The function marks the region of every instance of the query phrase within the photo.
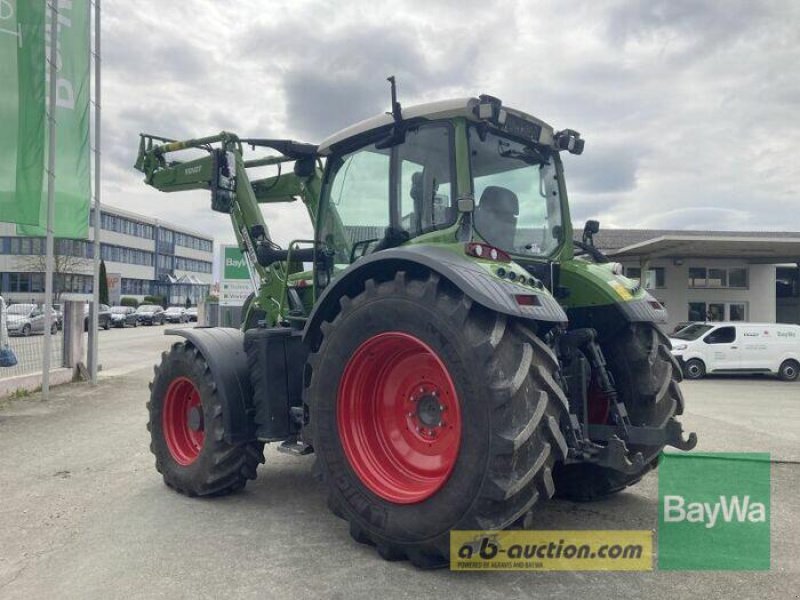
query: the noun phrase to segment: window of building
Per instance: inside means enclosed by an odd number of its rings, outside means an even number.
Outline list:
[[[748,268],[720,268],[690,267],[688,271],[688,286],[691,288],[746,288],[748,284],[747,281]]]
[[[101,228],[105,230],[147,239],[154,239],[154,226],[150,224],[145,223],[124,217],[103,212],[101,215]],[[94,226],[94,208],[90,213],[90,225]]]
[[[665,267],[655,267],[648,270],[645,281],[641,281],[641,267],[627,267],[625,271],[627,278],[640,280],[645,289],[665,288]]]
[[[725,269],[715,268],[709,268],[708,271],[707,287],[727,287],[727,273]]]
[[[101,243],[101,256],[104,261],[111,262],[115,262],[148,266],[153,266],[153,253],[148,251]]]
[[[728,270],[728,287],[744,288],[748,287],[748,278],[747,276],[748,272],[746,268],[734,268]]]
[[[747,308],[745,303],[729,303],[729,321],[746,321],[746,308]]]
[[[707,321],[725,321],[725,303],[709,303],[707,311]]]
[[[204,261],[182,257],[174,257],[174,270],[191,271],[203,273],[211,273],[212,269],[212,262]]]
[[[706,287],[707,277],[707,270],[704,268],[694,267],[690,267],[688,273],[688,283],[690,288]]]
[[[720,302],[708,303],[701,301],[688,302],[688,321],[746,321],[748,317],[748,304],[745,302]]]
[[[778,298],[796,298],[800,297],[800,269],[793,267],[778,267],[776,270],[776,294]]]
[[[188,234],[177,232],[174,235],[176,245],[193,249],[206,252],[210,252],[213,251],[213,241],[201,238]]]

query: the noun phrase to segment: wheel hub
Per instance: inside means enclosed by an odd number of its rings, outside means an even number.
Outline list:
[[[202,410],[200,406],[193,406],[188,410],[187,417],[187,423],[190,430],[194,432],[199,432],[204,430],[204,426]]]
[[[414,336],[399,332],[386,332],[370,338],[359,347],[347,363],[340,382],[337,400],[337,422],[343,449],[352,467],[366,487],[385,500],[400,504],[420,502],[435,494],[447,481],[457,460],[461,434],[459,402],[453,382],[443,362],[429,346]]]
[[[167,447],[172,457],[179,465],[187,466],[193,463],[199,456],[205,440],[201,397],[198,389],[192,380],[183,375],[172,380],[165,394],[162,412],[162,428]]]

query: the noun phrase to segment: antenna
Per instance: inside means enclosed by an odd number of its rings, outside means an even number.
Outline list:
[[[402,122],[401,106],[397,99],[397,94],[395,77],[393,75],[387,78],[390,84],[391,92],[391,113],[396,123]]]

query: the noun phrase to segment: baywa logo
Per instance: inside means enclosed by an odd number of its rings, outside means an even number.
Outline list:
[[[770,459],[768,454],[701,453],[679,454],[662,454],[659,470],[659,505],[658,564],[660,569],[689,570],[759,570],[770,569]]]
[[[249,269],[245,257],[239,249],[235,247],[229,247],[224,249],[223,274],[223,278],[231,280],[242,280],[249,279]]]
[[[243,257],[237,260],[237,259],[231,257],[227,257],[224,265],[228,268],[242,268],[246,266],[245,261]]]
[[[749,495],[743,497],[737,496],[730,497],[720,496],[718,502],[688,502],[683,496],[664,496],[663,503],[664,522],[669,523],[687,522],[701,523],[707,528],[713,528],[717,523],[720,517],[725,524],[734,522],[743,523],[748,522],[755,523],[766,521],[766,507],[764,503],[752,501]]]

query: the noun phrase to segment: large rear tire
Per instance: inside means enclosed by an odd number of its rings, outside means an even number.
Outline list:
[[[558,364],[552,352],[526,325],[473,303],[449,282],[432,274],[426,280],[411,279],[400,271],[392,282],[366,281],[365,289],[353,298],[342,297],[338,316],[321,326],[322,340],[310,355],[306,401],[310,404],[315,453],[329,490],[328,505],[334,513],[349,522],[351,536],[358,542],[374,545],[383,559],[407,559],[422,569],[447,565],[450,530],[503,529],[528,514],[537,501],[553,496],[552,469],[566,455],[567,446],[558,424],[567,402],[553,378]]]
[[[242,489],[248,480],[255,479],[257,466],[264,461],[263,442],[252,442],[236,445],[229,444],[224,438],[223,412],[216,387],[207,364],[201,353],[190,342],[175,343],[169,352],[163,353],[161,364],[155,368],[155,377],[150,385],[151,397],[147,405],[149,416],[147,428],[151,435],[151,450],[155,456],[157,469],[162,475],[165,483],[179,492],[191,496],[223,495]]]
[[[602,348],[615,381],[620,398],[624,403],[629,414],[631,423],[636,426],[664,427],[670,418],[683,412],[683,398],[678,384],[682,378],[681,371],[670,357],[668,339],[651,323],[636,323],[630,325],[612,339],[602,343]],[[657,467],[659,455],[664,446],[628,445],[630,451],[643,453],[645,467],[637,473],[628,474],[587,463],[557,466],[554,473],[557,497],[578,501],[590,501],[616,493],[640,481],[645,474]]]

